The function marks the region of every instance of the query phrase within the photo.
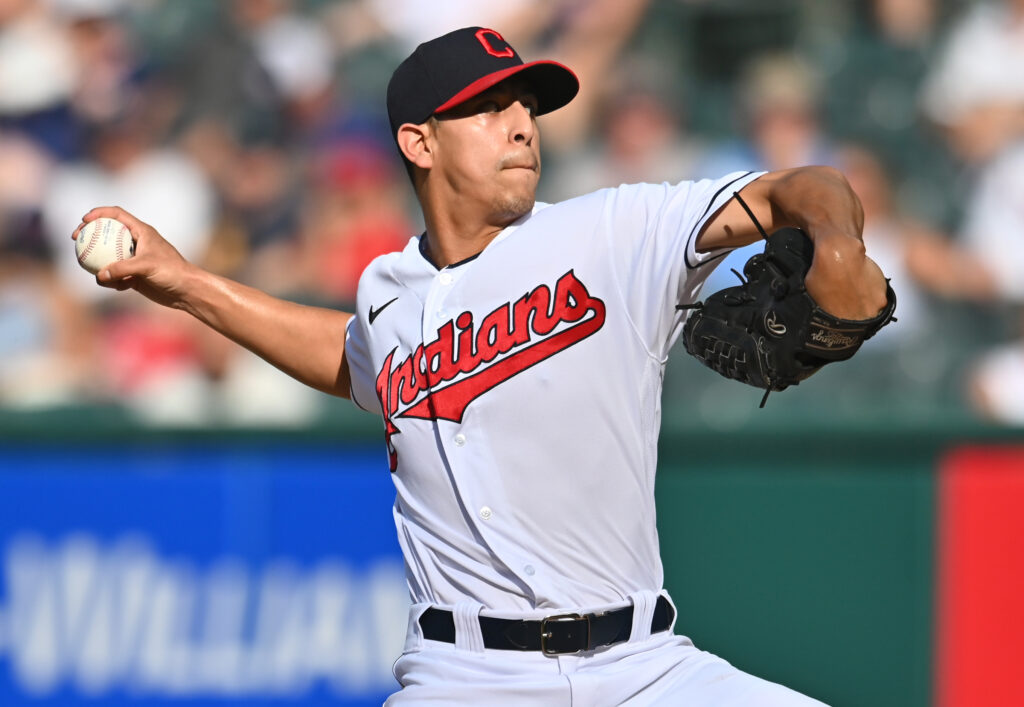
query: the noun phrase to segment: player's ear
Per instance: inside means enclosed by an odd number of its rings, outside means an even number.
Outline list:
[[[423,169],[429,169],[432,165],[433,157],[431,138],[431,124],[429,122],[421,124],[405,123],[398,128],[397,141],[399,148],[408,161],[414,165]]]

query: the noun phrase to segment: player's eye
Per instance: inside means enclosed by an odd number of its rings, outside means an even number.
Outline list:
[[[538,104],[536,99],[532,97],[525,97],[520,100],[521,103],[527,110],[532,116],[536,116],[538,111]]]
[[[477,105],[477,110],[482,113],[499,112],[501,108],[496,100],[486,100]]]

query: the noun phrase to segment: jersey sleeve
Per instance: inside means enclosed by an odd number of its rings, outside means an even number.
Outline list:
[[[351,399],[357,406],[366,411],[381,414],[381,409],[377,401],[375,389],[375,381],[372,366],[365,320],[357,314],[349,319],[346,330],[345,352],[348,363],[351,384],[350,391]]]
[[[610,193],[606,202],[607,235],[617,282],[635,331],[653,356],[664,358],[679,334],[686,311],[677,310],[676,305],[695,301],[707,276],[731,249],[722,249],[705,253],[696,252],[696,239],[703,225],[711,218],[740,190],[765,172],[736,172],[721,178],[674,184],[643,184],[622,186]]]

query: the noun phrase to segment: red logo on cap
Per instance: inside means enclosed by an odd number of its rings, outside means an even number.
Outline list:
[[[514,53],[512,49],[504,39],[498,32],[491,29],[480,29],[475,34],[476,38],[490,55],[497,57],[513,57]],[[506,47],[502,50],[498,50],[492,46],[490,42],[485,36],[492,35],[502,42]]]

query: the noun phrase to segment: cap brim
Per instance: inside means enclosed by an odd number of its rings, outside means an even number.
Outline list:
[[[541,115],[551,112],[568,104],[579,91],[579,81],[576,75],[567,67],[557,62],[545,60],[541,60],[515,66],[483,76],[467,86],[446,101],[433,112],[442,113],[455,107],[506,79],[513,76],[519,76],[526,81],[538,102],[537,114]]]

